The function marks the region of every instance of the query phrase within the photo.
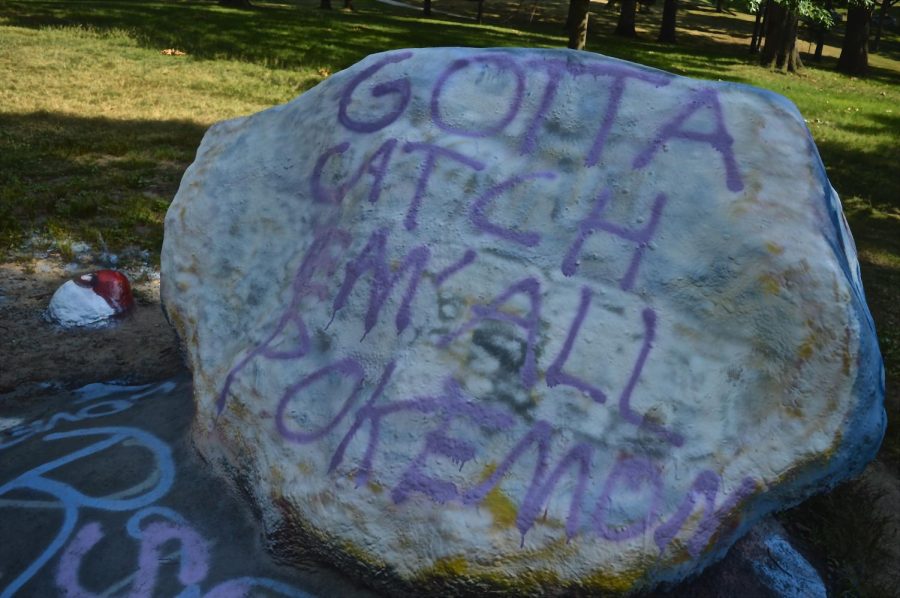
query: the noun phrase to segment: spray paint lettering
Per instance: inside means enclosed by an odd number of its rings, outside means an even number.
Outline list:
[[[328,473],[352,466],[358,488],[377,475],[382,432],[390,422],[414,416],[430,425],[417,430],[421,443],[390,481],[392,502],[402,504],[419,494],[434,502],[476,507],[516,469],[535,458],[525,490],[516,496],[516,526],[523,539],[563,485],[567,486],[566,538],[589,532],[612,543],[650,534],[661,553],[688,527],[687,549],[692,555],[702,550],[738,503],[754,492],[757,483],[747,477],[726,493],[721,475],[707,469],[696,474],[680,501],[663,500],[684,489],[669,489],[660,464],[653,457],[622,452],[602,472],[598,444],[583,439],[559,443],[559,427],[545,419],[530,420],[525,427],[504,404],[482,403],[448,372],[431,394],[402,397],[391,388],[399,362],[391,360],[374,378],[355,354],[333,357],[313,368],[301,363],[312,350],[309,330],[327,330],[338,316],[345,327],[350,319],[345,311],[358,284],[367,275],[369,289],[360,343],[393,311],[393,331],[399,337],[415,325],[422,304],[421,281],[430,280],[437,294],[470,266],[483,267],[485,252],[518,251],[524,263],[546,251],[548,238],[567,249],[553,257],[559,273],[569,280],[577,275],[586,247],[622,242],[631,252],[618,266],[615,288],[633,298],[639,314],[630,335],[638,341],[622,384],[600,383],[591,372],[572,373],[583,329],[598,318],[594,302],[605,281],[580,279],[577,307],[569,317],[563,344],[551,355],[540,352],[546,335],[541,314],[553,289],[541,277],[513,272],[493,299],[468,305],[466,315],[433,338],[434,348],[450,352],[472,342],[481,327],[504,325],[522,339],[523,357],[516,367],[522,395],[540,389],[551,402],[555,393],[576,391],[590,398],[592,407],[614,413],[617,424],[672,451],[690,442],[681,431],[638,409],[641,383],[660,333],[660,314],[638,294],[646,251],[664,225],[670,193],[658,192],[630,205],[646,207],[635,227],[613,221],[616,194],[612,186],[601,185],[593,201],[567,222],[548,221],[546,231],[516,224],[532,206],[521,199],[527,186],[558,184],[564,171],[526,167],[511,175],[495,176],[490,156],[473,155],[480,142],[504,135],[512,139],[523,161],[535,154],[566,85],[585,77],[606,83],[607,95],[581,155],[584,167],[602,171],[622,125],[621,110],[629,89],[667,87],[671,76],[618,64],[523,59],[511,54],[489,53],[451,62],[429,89],[417,90],[407,70],[412,51],[383,56],[345,84],[336,116],[348,139],[322,152],[310,173],[310,195],[316,203],[339,204],[352,194],[355,200],[381,201],[384,184],[398,171],[415,184],[411,196],[390,198],[408,203],[402,225],[382,226],[362,239],[336,227],[319,233],[306,249],[293,280],[292,297],[266,338],[237,358],[224,381],[215,406],[221,415],[248,364],[255,360],[291,361],[296,377],[279,398],[273,425],[286,443],[305,445],[340,439],[329,460]],[[743,186],[725,116],[714,88],[691,89],[671,114],[665,114],[654,135],[624,161],[633,172],[651,168],[669,144],[691,143],[697,154],[723,163],[725,189],[739,193]],[[422,236],[421,214],[444,199],[461,206],[467,242],[451,251]],[[490,474],[464,484],[439,477],[429,465],[444,459],[463,466],[479,457],[497,462]],[[442,134],[423,141],[407,141],[390,127],[416,105],[427,106],[430,127]],[[475,111],[448,100],[458,87],[484,81],[490,86],[494,110]],[[516,430],[517,438],[499,454],[484,455],[477,441],[454,433],[455,425],[487,435]],[[334,411],[314,422],[306,415],[323,385],[335,392]],[[429,184],[438,173],[463,172],[469,183],[456,190]],[[375,117],[363,120],[355,102],[366,93],[375,99]],[[639,508],[617,508],[621,495],[638,496]],[[330,303],[330,321],[311,321]],[[414,177],[409,177],[411,158],[419,159]],[[353,442],[362,442],[362,450],[349,457]]]
[[[54,577],[56,585],[63,594],[74,598],[98,598],[128,587],[128,598],[149,598],[156,594],[160,576],[160,563],[176,558],[178,562],[177,580],[184,589],[177,595],[181,598],[239,598],[258,594],[258,590],[267,590],[266,595],[281,596],[292,598],[313,598],[309,594],[282,582],[262,577],[242,577],[221,582],[204,592],[202,587],[209,574],[212,560],[210,542],[206,539],[178,513],[168,508],[148,507],[136,512],[126,523],[127,533],[139,544],[137,568],[100,594],[84,588],[80,580],[80,572],[85,562],[93,558],[91,553],[106,535],[100,522],[92,521],[82,526],[62,552]],[[166,547],[177,543],[178,549],[168,553]],[[154,519],[150,524],[142,525],[147,519]]]
[[[175,387],[170,382],[156,385],[147,385],[136,387],[129,387],[101,384],[90,385],[76,391],[76,394],[82,394],[82,398],[75,400],[73,404],[78,405],[93,401],[77,410],[62,411],[46,418],[14,426],[0,433],[0,450],[15,446],[28,440],[36,435],[51,431],[63,422],[78,422],[90,419],[96,419],[122,412],[132,408],[138,400],[156,393],[168,393]],[[121,392],[128,392],[127,396],[121,396]]]

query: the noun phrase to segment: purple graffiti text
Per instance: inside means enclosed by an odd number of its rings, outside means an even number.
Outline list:
[[[523,99],[526,77],[520,65],[512,58],[498,54],[487,54],[465,59],[456,60],[441,73],[433,89],[430,102],[432,121],[444,132],[470,137],[490,137],[502,131],[518,114]],[[502,117],[494,123],[472,123],[468,126],[458,124],[456,118],[446,119],[441,108],[441,97],[448,82],[455,75],[466,70],[472,65],[491,66],[498,71],[512,77],[515,86],[507,108]]]
[[[536,356],[537,334],[539,330],[541,302],[540,285],[536,278],[526,278],[513,284],[486,306],[476,305],[472,307],[473,317],[465,323],[456,331],[441,338],[438,343],[438,347],[446,347],[458,337],[470,331],[486,320],[505,322],[522,328],[526,334],[526,352],[524,362],[520,374],[524,389],[531,389],[537,380]],[[515,295],[523,295],[527,297],[531,307],[525,317],[508,313],[500,309]]]
[[[576,273],[581,253],[585,242],[590,236],[599,231],[605,232],[631,242],[637,245],[624,276],[619,280],[620,288],[627,291],[632,289],[635,282],[639,266],[644,254],[645,248],[654,234],[659,223],[662,210],[666,203],[667,197],[664,193],[660,193],[655,200],[651,210],[649,222],[638,230],[630,230],[604,220],[602,215],[608,204],[611,196],[611,190],[605,187],[598,196],[590,212],[579,225],[579,234],[567,252],[563,260],[561,268],[563,275],[570,276]]]
[[[349,109],[356,89],[387,65],[399,63],[411,57],[413,53],[408,51],[390,54],[377,61],[354,77],[343,91],[340,98],[338,112],[338,121],[349,130],[359,133],[370,133],[380,130],[396,121],[406,109],[411,97],[411,86],[408,79],[403,78],[376,84],[371,90],[372,97],[378,98],[389,95],[395,95],[397,99],[397,104],[391,111],[379,118],[369,121],[362,121],[350,116]]]
[[[500,226],[488,220],[485,212],[494,200],[508,191],[528,181],[538,179],[555,179],[557,175],[551,172],[537,172],[528,174],[514,176],[489,188],[472,203],[469,214],[470,220],[477,230],[528,247],[536,247],[540,242],[540,234],[534,231],[518,231]]]
[[[723,113],[716,90],[707,87],[695,93],[681,112],[660,128],[651,144],[634,158],[633,167],[637,169],[647,166],[656,154],[668,140],[677,139],[708,144],[721,154],[726,173],[726,182],[729,190],[735,192],[741,191],[744,186],[737,165],[733,151],[734,142],[727,130]],[[709,108],[713,113],[715,130],[710,133],[703,133],[682,128],[686,121],[694,114],[704,108]]]

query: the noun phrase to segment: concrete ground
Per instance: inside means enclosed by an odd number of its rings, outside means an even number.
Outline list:
[[[312,563],[305,567],[287,567],[276,564],[264,549],[261,527],[255,520],[248,503],[231,492],[224,482],[213,477],[191,447],[188,434],[193,408],[189,378],[183,376],[160,383],[132,386],[93,384],[74,391],[61,391],[25,409],[0,406],[0,570],[0,596],[142,597],[175,596],[183,598],[257,596],[365,596],[367,592],[328,567]]]
[[[190,379],[186,374],[162,382],[132,386],[96,383],[46,396],[25,408],[0,402],[0,539],[0,598],[15,596],[122,597],[234,598],[255,596],[320,597],[369,596],[370,592],[325,564],[310,561],[289,567],[276,563],[265,549],[262,529],[248,502],[212,474],[190,444],[189,431],[193,408]],[[728,557],[696,580],[670,590],[669,596],[825,596],[825,591],[815,571],[774,533],[758,528],[732,550]]]
[[[49,259],[29,265],[0,264],[0,597],[236,598],[241,597],[366,597],[374,594],[325,563],[293,560],[290,566],[277,563],[266,550],[262,527],[249,502],[212,473],[190,444],[189,430],[194,410],[190,377],[181,359],[177,339],[160,310],[158,278],[130,271],[138,306],[134,314],[105,328],[63,330],[44,319],[46,305],[58,285],[82,270],[64,269]],[[732,549],[725,559],[696,578],[653,596],[704,598],[720,597],[824,596],[824,588],[818,575],[771,524],[758,527]]]

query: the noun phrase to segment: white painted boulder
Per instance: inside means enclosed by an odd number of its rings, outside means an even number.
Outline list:
[[[167,215],[161,287],[168,314],[185,341],[196,388],[195,443],[210,462],[240,484],[258,505],[273,544],[286,555],[309,548],[395,593],[507,590],[519,596],[574,588],[626,593],[681,579],[714,561],[759,518],[856,474],[875,454],[884,430],[882,362],[864,297],[851,235],[803,120],[786,99],[751,87],[686,79],[580,51],[433,49],[379,53],[334,76],[289,104],[211,127]]]

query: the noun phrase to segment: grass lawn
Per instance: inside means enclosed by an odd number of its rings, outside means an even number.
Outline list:
[[[0,0],[0,262],[50,248],[68,258],[76,240],[118,252],[130,247],[158,256],[164,214],[206,128],[215,121],[257,111],[286,101],[370,53],[397,48],[447,45],[561,47],[566,0],[487,0],[487,25],[463,18],[422,19],[419,12],[365,0],[354,0],[355,12],[317,10],[318,0],[301,0],[287,4],[258,3],[252,12],[221,8],[209,1],[159,0]],[[871,56],[872,73],[867,79],[850,78],[834,72],[840,33],[829,34],[824,61],[794,76],[758,68],[746,51],[754,17],[735,11],[717,13],[706,3],[682,5],[678,45],[654,43],[661,12],[660,0],[651,12],[638,14],[639,40],[613,38],[615,12],[593,4],[588,49],[694,77],[744,82],[774,90],[794,100],[806,118],[834,185],[841,195],[859,248],[866,289],[878,328],[888,373],[889,432],[880,459],[900,472],[900,260],[900,114],[900,35],[886,30],[880,54]],[[475,3],[470,0],[435,0],[435,9],[474,16]],[[163,55],[164,49],[177,49],[186,55]]]

